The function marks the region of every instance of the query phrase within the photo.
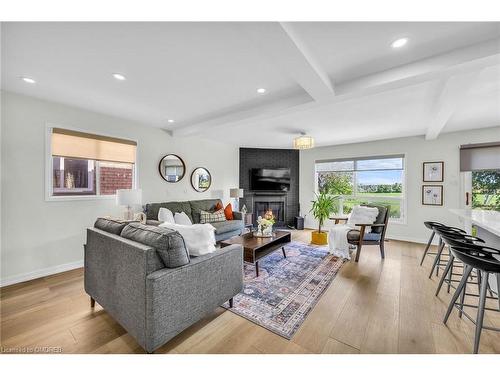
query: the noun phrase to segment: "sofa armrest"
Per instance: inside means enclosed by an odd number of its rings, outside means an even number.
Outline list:
[[[87,240],[84,250],[84,289],[94,299],[137,340],[141,345],[145,346],[145,305],[146,291],[145,282],[147,274],[164,267],[154,248],[121,237],[95,228],[87,228]]]
[[[241,245],[231,245],[204,256],[193,258],[189,264],[173,269],[164,269],[151,273],[146,280],[147,297],[146,302],[147,350],[152,351],[209,313],[240,292],[243,287],[243,250]]]
[[[236,220],[244,220],[243,215],[243,213],[238,211],[233,211],[233,218]]]

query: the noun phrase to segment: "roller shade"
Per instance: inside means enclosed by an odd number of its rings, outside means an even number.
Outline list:
[[[479,170],[500,169],[500,142],[494,142],[492,143],[487,143],[463,145],[460,148],[460,172]]]
[[[131,163],[135,163],[136,159],[136,142],[122,139],[103,136],[91,134],[53,127],[51,139],[52,155],[57,156],[71,158],[76,158],[105,161]]]

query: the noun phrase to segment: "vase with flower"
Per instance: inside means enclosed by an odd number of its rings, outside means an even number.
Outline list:
[[[271,210],[269,210],[265,212],[264,217],[260,216],[257,219],[258,228],[256,234],[255,232],[255,236],[260,237],[272,237],[273,226],[275,223],[275,219],[273,214]]]

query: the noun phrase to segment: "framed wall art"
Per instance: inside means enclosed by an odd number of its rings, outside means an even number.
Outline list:
[[[443,185],[423,185],[422,188],[422,205],[443,206]]]
[[[423,182],[443,182],[444,180],[444,162],[440,161],[438,162],[424,162],[423,165]]]

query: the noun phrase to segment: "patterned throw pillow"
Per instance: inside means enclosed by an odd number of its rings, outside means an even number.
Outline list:
[[[213,213],[201,210],[200,213],[200,222],[201,224],[208,223],[219,222],[226,221],[225,212],[224,214],[224,209],[220,209],[220,210],[213,212]]]

